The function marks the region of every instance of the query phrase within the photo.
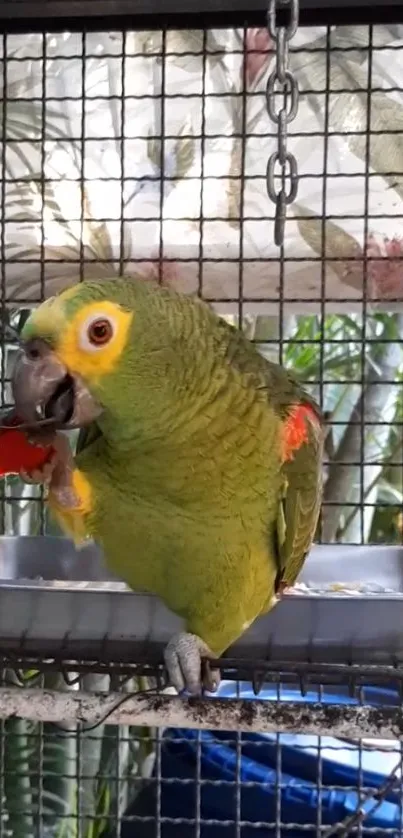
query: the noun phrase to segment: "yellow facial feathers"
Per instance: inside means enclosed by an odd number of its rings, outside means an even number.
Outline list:
[[[59,296],[47,301],[31,314],[30,329],[40,335],[56,337],[54,348],[55,353],[70,372],[79,374],[89,381],[96,381],[114,370],[127,343],[128,334],[133,317],[133,313],[125,310],[112,301],[104,300],[84,304],[82,307],[68,311],[69,304],[74,299],[70,288]],[[100,325],[104,332],[102,340],[96,341],[96,330]]]
[[[83,544],[90,535],[87,525],[87,517],[91,512],[93,508],[92,497],[92,490],[89,482],[87,478],[79,469],[75,468],[72,474],[72,483],[75,496],[77,501],[75,506],[66,506],[60,502],[54,492],[50,488],[49,497],[49,505],[53,513],[62,529],[74,542],[77,547]]]

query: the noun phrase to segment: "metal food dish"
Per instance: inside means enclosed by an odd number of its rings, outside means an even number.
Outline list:
[[[44,654],[63,647],[79,657],[97,656],[106,648],[120,659],[137,663],[159,661],[163,647],[172,634],[184,627],[181,621],[153,596],[132,592],[105,571],[100,550],[90,543],[78,552],[67,539],[51,537],[2,537],[0,541],[0,648],[4,650],[22,648]],[[226,653],[233,658],[268,658],[278,660],[341,663],[390,664],[403,661],[403,547],[314,546],[299,579],[301,588],[286,596],[272,612],[256,621],[237,643]]]

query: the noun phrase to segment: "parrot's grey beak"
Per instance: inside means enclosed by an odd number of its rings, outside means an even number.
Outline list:
[[[39,420],[46,420],[58,427],[71,428],[85,426],[100,416],[102,409],[93,397],[79,376],[73,376],[57,357],[48,344],[43,339],[33,339],[24,343],[17,355],[12,375],[11,381],[16,413],[23,422],[36,424]]]

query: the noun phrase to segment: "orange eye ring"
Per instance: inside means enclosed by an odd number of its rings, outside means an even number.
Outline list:
[[[89,325],[87,333],[89,342],[94,346],[100,347],[109,343],[113,336],[113,326],[109,319],[105,318],[98,318]]]

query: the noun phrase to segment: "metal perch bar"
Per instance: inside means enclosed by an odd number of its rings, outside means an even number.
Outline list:
[[[38,722],[51,722],[62,725],[76,723],[92,726],[102,723],[153,727],[170,726],[184,728],[247,732],[278,733],[290,732],[323,735],[352,739],[361,737],[403,740],[403,709],[398,707],[375,708],[366,706],[328,705],[316,703],[268,702],[257,699],[253,700],[209,698],[194,698],[186,699],[164,695],[123,695],[118,693],[96,694],[85,692],[61,692],[37,689],[0,688],[0,718],[20,717]]]

